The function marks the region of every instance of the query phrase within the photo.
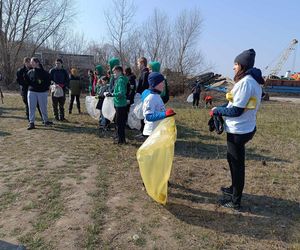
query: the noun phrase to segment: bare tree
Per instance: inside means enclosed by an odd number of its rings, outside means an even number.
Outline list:
[[[196,43],[199,37],[201,32],[202,22],[203,21],[201,17],[199,9],[191,10],[189,11],[183,10],[177,18],[175,23],[174,30],[175,33],[173,34],[174,40],[174,48],[176,48],[176,70],[183,74],[188,73],[195,71],[195,67],[198,67],[202,61],[200,52],[197,50]]]
[[[0,0],[0,48],[1,62],[5,79],[5,84],[8,85],[12,83],[14,78],[14,75],[18,61],[22,55],[33,55],[40,46],[44,44],[46,40],[68,21],[70,21],[73,14],[71,6],[72,6],[72,0],[59,0],[55,1],[43,0]],[[22,51],[26,47],[31,49],[27,52]]]
[[[162,12],[157,9],[155,9],[152,16],[146,21],[145,26],[144,40],[145,42],[146,51],[152,61],[157,60],[163,63],[165,60],[166,53],[170,53],[169,49],[169,45],[171,37],[170,26],[168,22],[168,18],[166,14]]]
[[[85,52],[86,48],[87,41],[86,40],[83,32],[77,32],[69,31],[66,35],[64,44],[62,50],[67,53],[76,54],[82,54]]]
[[[104,13],[106,20],[107,27],[110,35],[111,42],[117,54],[120,58],[122,66],[126,62],[125,53],[125,49],[132,26],[132,20],[135,14],[136,8],[131,0],[112,0],[113,6],[109,10]]]

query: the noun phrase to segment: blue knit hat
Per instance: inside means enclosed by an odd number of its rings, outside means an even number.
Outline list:
[[[254,50],[255,49],[249,49],[244,51],[235,58],[234,62],[239,64],[243,66],[247,69],[253,68],[255,60],[255,56],[256,54]]]
[[[148,77],[148,81],[149,85],[152,89],[160,83],[165,80],[164,76],[158,72],[151,72]]]

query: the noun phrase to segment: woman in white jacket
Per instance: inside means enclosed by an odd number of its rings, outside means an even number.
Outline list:
[[[243,189],[245,181],[245,144],[252,139],[256,131],[256,114],[261,103],[262,89],[260,85],[264,83],[260,70],[256,68],[253,68],[255,59],[255,52],[252,48],[248,50],[244,51],[235,58],[233,71],[234,70],[235,74],[234,78],[235,84],[231,92],[227,95],[228,103],[222,106],[218,107],[212,109],[214,115],[221,115],[224,120],[224,127],[227,134],[227,159],[230,169],[232,184],[228,187],[220,187],[225,197],[220,202],[223,207],[238,209],[240,208]]]

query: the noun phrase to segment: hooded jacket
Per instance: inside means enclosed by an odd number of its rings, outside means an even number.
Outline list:
[[[128,80],[128,78],[122,75],[121,75],[116,79],[115,80],[115,85],[113,94],[114,98],[114,103],[115,107],[126,107],[127,105],[126,95]]]
[[[112,70],[114,67],[120,65],[120,60],[117,58],[112,58],[108,61],[109,67],[109,68],[111,75],[109,82],[109,90],[111,93],[114,92],[115,81]]]
[[[28,71],[27,76],[29,86],[28,89],[29,91],[38,92],[45,92],[49,90],[50,82],[50,76],[46,70],[39,68],[35,68]]]

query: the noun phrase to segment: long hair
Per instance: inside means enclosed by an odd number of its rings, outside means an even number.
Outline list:
[[[44,69],[40,61],[37,57],[32,57],[31,60],[32,60],[39,65],[39,66],[43,71]]]
[[[235,74],[234,78],[234,82],[236,83],[242,79],[242,78],[246,76],[246,72],[247,70],[243,65],[239,65],[241,66],[241,69]]]

